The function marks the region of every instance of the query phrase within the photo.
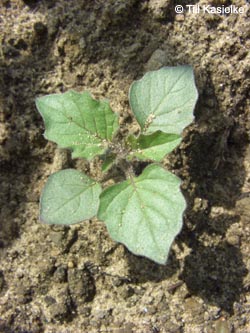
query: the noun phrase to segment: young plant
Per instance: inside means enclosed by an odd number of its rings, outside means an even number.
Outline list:
[[[73,158],[82,158],[90,160],[99,155],[103,163],[103,172],[107,176],[113,165],[117,165],[125,172],[126,180],[104,189],[100,183],[81,172],[73,169],[68,169],[57,172],[50,176],[42,192],[40,203],[40,218],[42,222],[50,224],[72,224],[87,220],[95,216],[104,221],[111,236],[114,240],[123,244],[134,254],[144,256],[160,264],[165,264],[172,243],[182,226],[183,213],[186,207],[186,203],[180,189],[181,180],[158,163],[181,142],[181,134],[184,128],[193,121],[193,110],[197,99],[197,95],[192,68],[186,65],[178,67],[164,67],[156,71],[149,72],[140,80],[134,82],[130,88],[129,99],[132,111],[141,128],[138,136],[131,134],[121,142],[119,135],[118,115],[112,111],[107,101],[98,101],[93,99],[88,92],[80,93],[73,91],[69,91],[63,94],[48,95],[37,99],[36,104],[45,124],[45,138],[57,143],[59,147],[71,149]],[[138,160],[152,162],[142,172],[139,176],[135,176],[133,168],[134,162]]]

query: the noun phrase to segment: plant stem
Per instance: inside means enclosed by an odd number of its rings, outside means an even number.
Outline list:
[[[136,176],[135,175],[132,165],[125,159],[119,159],[117,163],[118,167],[122,168],[121,169],[124,173],[126,177],[126,179],[131,179]]]

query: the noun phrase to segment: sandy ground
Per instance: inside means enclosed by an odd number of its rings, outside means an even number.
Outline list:
[[[68,0],[2,0],[0,6],[0,205],[0,333],[59,333],[102,332],[128,333],[132,332],[207,333],[250,332],[250,196],[250,154],[249,149],[250,91],[250,6],[246,0],[230,1],[180,1],[186,10],[183,14],[175,14],[175,6],[180,2],[169,0],[106,0]],[[37,96],[65,91],[72,88],[78,91],[88,90],[95,98],[108,98],[114,111],[119,113],[121,126],[132,129],[135,123],[128,105],[128,89],[133,80],[140,78],[146,71],[181,64],[193,65],[199,97],[195,112],[195,121],[184,131],[182,144],[164,161],[164,165],[183,180],[183,192],[188,202],[183,229],[174,243],[166,266],[160,266],[146,259],[134,256],[121,245],[115,244],[108,235],[104,224],[96,219],[70,227],[47,226],[40,223],[38,217],[39,196],[48,176],[53,172],[68,167],[74,167],[95,177],[96,166],[80,160],[71,160],[68,153],[43,139],[43,122],[35,107],[34,101]],[[203,13],[189,13],[186,4],[223,6],[233,5],[242,6],[244,13],[223,15]]]

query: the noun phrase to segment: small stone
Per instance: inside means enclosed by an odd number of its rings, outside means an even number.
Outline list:
[[[154,315],[157,311],[157,310],[156,306],[152,305],[148,306],[147,307],[147,314],[150,315]]]
[[[59,284],[61,285],[57,285],[57,287],[52,289],[48,291],[44,298],[44,300],[42,308],[44,316],[47,322],[64,322],[71,318],[72,313],[71,304],[71,299],[69,295],[67,284],[62,284],[64,285]]]
[[[54,278],[55,282],[57,282],[61,283],[66,282],[67,278],[67,271],[66,267],[62,266],[59,266],[56,270],[54,274]]]
[[[147,71],[156,70],[167,64],[166,63],[167,58],[166,56],[166,52],[160,49],[156,49],[152,54],[150,58],[145,66],[145,70]]]
[[[185,18],[184,14],[178,14],[175,16],[175,20],[178,22],[182,22],[186,19]]]
[[[83,36],[82,38],[80,38],[79,42],[79,46],[82,50],[86,48],[86,42]]]
[[[16,273],[18,279],[22,279],[24,276],[24,275],[23,271],[18,269]]]
[[[99,320],[104,319],[107,315],[108,317],[109,311],[105,310],[97,310],[94,314],[95,318]]]
[[[68,264],[68,268],[70,268],[70,269],[75,267],[75,265],[73,261],[69,261]]]
[[[47,305],[48,306],[49,306],[56,303],[56,302],[55,298],[54,298],[50,296],[45,296],[44,300]]]
[[[126,299],[132,296],[133,294],[134,296],[134,289],[132,287],[128,286],[123,286],[125,287],[121,289],[120,294],[123,299]]]
[[[64,236],[64,232],[51,232],[50,235],[51,242],[52,240],[57,246],[61,244],[65,235]]]
[[[188,298],[185,303],[185,307],[187,312],[191,313],[192,317],[199,317],[203,312],[202,304],[198,302],[196,298],[190,297],[192,298]]]
[[[231,245],[236,246],[240,245],[240,237],[237,235],[231,235],[227,236],[227,242]]]
[[[88,269],[81,269],[73,268],[68,270],[68,284],[70,292],[71,298],[75,306],[80,306],[85,304],[85,302],[90,302],[88,301],[94,300],[93,299],[95,295],[95,282],[91,274]]]

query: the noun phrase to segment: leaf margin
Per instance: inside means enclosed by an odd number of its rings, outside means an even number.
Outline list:
[[[102,191],[101,185],[97,182],[78,170],[69,168],[57,171],[49,176],[42,190],[39,203],[39,219],[43,224],[54,225],[69,225],[76,224],[81,222],[92,218],[96,215],[99,208],[100,201],[99,198]],[[83,186],[81,192],[85,192],[91,188],[92,192],[92,196],[96,199],[95,206],[94,204],[91,208],[88,204],[87,208],[90,212],[79,214],[79,219],[75,219],[71,222],[57,222],[53,217],[53,219],[46,217],[46,213],[47,215],[51,209],[47,201],[51,203],[54,199],[57,200],[58,190],[55,190],[55,187],[53,189],[53,183],[54,181],[54,186],[60,186],[60,179],[58,184],[58,178],[64,176],[66,181],[68,181],[70,174],[78,177],[77,186],[80,186],[81,181]],[[51,200],[45,197],[53,193],[54,190],[56,195],[53,195]],[[85,197],[82,193],[78,196],[81,196],[81,199]],[[95,186],[95,193],[92,191]],[[67,216],[68,210],[65,215]],[[86,188],[83,187],[86,185]]]
[[[108,146],[108,142],[110,142],[119,128],[118,118],[118,114],[112,111],[108,100],[95,100],[88,91],[85,91],[80,93],[74,90],[69,90],[68,92],[62,93],[51,94],[39,97],[37,97],[35,103],[38,111],[42,117],[45,127],[44,137],[48,140],[56,143],[58,147],[71,150],[72,158],[83,158],[90,160],[95,156],[99,155],[104,153]],[[90,112],[91,108],[88,104],[92,103],[96,105],[96,109],[93,109],[92,113],[96,113],[96,117],[98,114],[97,109],[100,109],[104,116],[106,124],[106,136],[98,138],[97,134],[90,133],[91,135],[86,133],[80,129],[77,134],[73,132],[72,137],[78,135],[71,143],[64,143],[64,136],[70,135],[65,129],[65,133],[53,133],[56,129],[57,123],[55,119],[56,117],[64,117],[68,119],[68,123],[64,122],[67,124],[74,123],[72,119],[73,115],[66,109],[65,114],[62,110],[65,103],[70,103],[71,101],[76,107],[78,110],[83,122]],[[82,99],[82,109],[79,108],[75,100],[75,98],[79,100]],[[113,117],[112,125],[107,123],[107,117]],[[53,110],[59,114],[52,115],[52,111],[48,109],[55,109]],[[111,133],[107,131],[109,126],[112,126]],[[87,109],[84,112],[83,108],[85,107],[84,103],[87,104]],[[52,106],[56,104],[59,110]],[[86,128],[86,132],[90,132],[90,130]],[[61,136],[63,139],[57,138]],[[60,129],[61,132],[62,127]]]
[[[165,254],[160,254],[160,256],[155,256],[149,255],[144,253],[139,250],[135,250],[134,245],[135,242],[132,241],[132,246],[128,245],[125,235],[125,240],[122,239],[121,236],[114,235],[109,225],[107,207],[105,207],[106,203],[110,206],[113,200],[117,200],[117,194],[121,193],[120,188],[123,190],[128,190],[129,188],[134,186],[133,183],[138,183],[138,181],[141,181],[141,175],[135,180],[127,180],[118,184],[113,185],[109,187],[102,192],[100,196],[100,204],[99,209],[97,215],[98,219],[104,221],[108,230],[110,237],[115,241],[122,244],[130,250],[133,254],[143,256],[148,258],[159,264],[165,264],[167,260],[169,253],[171,247],[174,240],[178,234],[181,230],[183,222],[183,215],[186,208],[187,207],[185,199],[180,189],[181,181],[179,178],[164,168],[156,164],[151,164],[144,169],[144,174],[145,180],[150,180],[146,176],[150,173],[151,169],[158,169],[157,172],[161,169],[161,172],[165,173],[173,179],[178,182],[178,193],[176,194],[180,194],[179,206],[182,205],[181,209],[181,213],[179,213],[178,220],[176,224],[176,229],[171,237],[171,241],[168,244],[165,250]],[[118,216],[124,214],[123,209],[116,210]],[[121,222],[116,222],[116,229],[122,226]],[[114,195],[113,193],[110,198],[106,193],[114,191]],[[131,216],[131,220],[135,215]],[[131,234],[133,232],[130,230]],[[131,196],[130,197],[128,200],[130,200]]]

